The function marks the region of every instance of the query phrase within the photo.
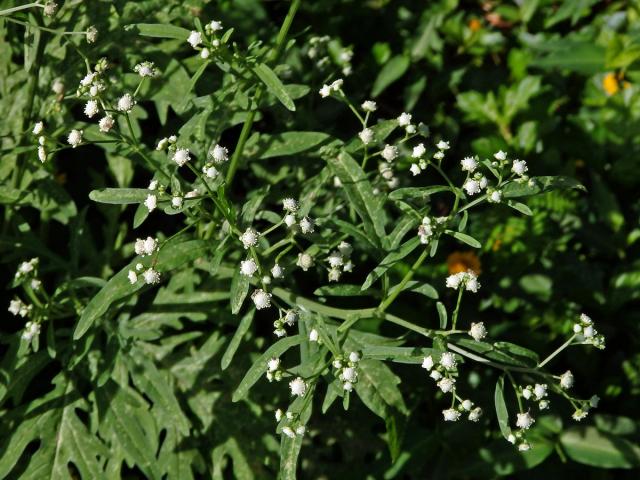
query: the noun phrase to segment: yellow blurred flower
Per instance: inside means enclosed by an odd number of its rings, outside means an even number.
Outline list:
[[[607,95],[611,96],[617,93],[620,88],[618,80],[614,72],[610,72],[605,75],[602,82],[602,86]]]
[[[454,252],[447,257],[447,263],[449,274],[453,275],[454,274],[471,270],[478,276],[481,272],[481,263],[477,255],[471,251],[465,252]]]

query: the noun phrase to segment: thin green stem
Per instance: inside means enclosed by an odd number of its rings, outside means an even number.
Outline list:
[[[404,287],[411,279],[417,270],[422,264],[428,256],[428,251],[429,250],[425,249],[414,263],[409,271],[405,275],[398,286],[399,287],[394,288],[392,293],[386,300],[382,301],[378,309],[380,312],[384,312],[393,302],[396,298],[402,291]]]
[[[34,7],[44,8],[44,5],[43,5],[38,2],[34,2],[32,3],[31,3],[6,9],[0,11],[0,16],[3,16],[11,14],[16,12]]]
[[[463,296],[464,288],[461,286],[459,289],[456,306],[452,317],[452,329],[455,330],[456,328],[457,321],[462,297]]]
[[[547,364],[549,362],[557,355],[567,347],[568,347],[575,338],[576,334],[574,333],[571,337],[553,352],[537,366],[540,368]]]

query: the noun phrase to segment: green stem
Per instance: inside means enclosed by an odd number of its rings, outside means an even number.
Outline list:
[[[422,264],[428,255],[428,251],[429,250],[425,249],[409,270],[401,281],[398,287],[394,288],[393,292],[387,299],[382,302],[378,308],[379,312],[384,312],[393,302],[396,298],[402,291],[404,287],[411,279],[417,270]]]
[[[35,3],[31,3],[3,10],[0,11],[0,16],[4,16],[16,12],[34,7],[38,7],[43,8],[45,6],[37,2],[33,2]]]
[[[553,352],[537,366],[540,368],[547,364],[549,362],[564,349],[569,346],[576,336],[576,334],[573,334],[570,338]]]
[[[461,303],[462,295],[463,297],[464,288],[461,286],[459,289],[459,291],[456,305],[452,318],[452,329],[455,330],[456,328],[457,321],[459,312],[459,308]]]

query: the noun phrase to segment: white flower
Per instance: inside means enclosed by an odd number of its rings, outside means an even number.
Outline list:
[[[343,265],[343,257],[341,253],[337,251],[333,251],[329,256],[327,260],[329,264],[332,268],[338,267]]]
[[[466,273],[464,272],[458,272],[460,273],[453,274],[447,277],[446,282],[446,287],[454,289],[458,289],[461,284],[462,284],[466,277]]]
[[[44,129],[44,125],[42,121],[40,121],[36,123],[35,124],[32,131],[32,133],[35,135],[39,135]]]
[[[432,370],[429,376],[436,382],[442,378],[442,374],[440,372],[436,370]]]
[[[316,329],[312,329],[309,334],[309,341],[313,342],[317,342],[319,337],[319,334],[317,330]]]
[[[137,263],[135,267],[137,271],[141,271],[144,267],[145,266],[141,263]]]
[[[211,52],[210,51],[208,48],[203,48],[200,53],[200,57],[203,59],[205,59],[209,58]]]
[[[11,314],[15,316],[19,315],[24,305],[22,301],[18,299],[14,299],[10,301],[10,302],[8,310]]]
[[[86,38],[88,43],[94,43],[97,39],[98,35],[98,31],[96,27],[92,25],[87,29],[86,34]]]
[[[283,220],[284,220],[285,225],[289,228],[290,228],[296,224],[296,220],[295,215],[290,214],[286,214]]]
[[[574,384],[574,377],[570,370],[568,370],[560,376],[560,386],[564,389],[570,389]]]
[[[284,321],[287,325],[292,326],[298,321],[299,317],[298,312],[295,310],[288,310],[285,315],[284,317]]]
[[[315,223],[314,220],[309,217],[305,216],[301,221],[300,219],[299,225],[302,233],[305,234],[313,233],[314,231],[314,227]]]
[[[506,160],[507,156],[507,154],[501,150],[494,154],[494,158],[497,160],[502,161]]]
[[[586,417],[587,417],[588,413],[588,411],[586,410],[578,409],[572,414],[572,418],[577,421],[580,421]]]
[[[124,113],[129,113],[133,107],[136,103],[131,94],[127,93],[118,99],[117,104],[117,110]]]
[[[203,166],[203,172],[207,178],[215,179],[219,175],[219,171],[214,167],[212,166],[208,166],[210,167],[205,166],[204,168]]]
[[[145,207],[147,208],[149,212],[151,212],[156,208],[157,204],[157,199],[156,195],[149,194],[146,198],[144,202]]]
[[[172,157],[172,159],[178,166],[182,166],[187,163],[190,159],[190,153],[189,149],[183,148],[177,148]]]
[[[336,91],[342,88],[343,84],[343,80],[341,79],[336,79],[330,86],[331,89],[335,91]]]
[[[473,406],[473,402],[471,400],[467,399],[465,401],[464,399],[461,403],[462,408],[466,411],[470,411]]]
[[[276,357],[274,357],[267,361],[267,371],[271,372],[275,372],[279,368],[280,364],[280,359]]]
[[[56,78],[53,83],[51,87],[53,92],[58,95],[62,95],[64,92],[64,84],[60,78]]]
[[[450,147],[449,142],[448,142],[441,140],[436,145],[436,147],[440,150],[448,150]]]
[[[398,148],[395,146],[387,144],[384,148],[381,153],[381,155],[386,161],[390,162],[397,158],[398,154]]]
[[[465,157],[461,162],[461,166],[463,171],[472,172],[478,167],[478,163],[474,157]]]
[[[216,144],[210,151],[210,155],[214,162],[219,163],[225,163],[228,159],[228,149],[218,144]]]
[[[453,408],[451,408],[442,411],[443,416],[445,421],[450,421],[454,422],[459,420],[461,413],[457,410]]]
[[[522,160],[514,160],[512,166],[512,171],[516,174],[520,176],[524,175],[528,170],[527,166],[526,161]]]
[[[241,261],[240,271],[242,275],[249,276],[247,277],[252,277],[254,273],[258,270],[258,267],[254,259],[247,259],[249,260],[245,260]]]
[[[518,413],[517,416],[516,426],[520,428],[525,430],[530,428],[536,420],[528,413],[530,412],[526,412],[524,413]]]
[[[481,190],[480,184],[477,180],[471,179],[467,179],[463,186],[463,188],[467,193],[469,195],[474,195],[480,192]]]
[[[323,98],[325,98],[332,94],[332,90],[330,86],[325,84],[319,91],[320,96]]]
[[[129,270],[128,273],[128,279],[131,284],[135,284],[137,281],[138,280],[136,272],[132,270]]]
[[[85,87],[90,85],[93,82],[97,75],[98,74],[94,72],[90,72],[80,81],[80,85]]]
[[[328,273],[328,281],[331,282],[338,282],[340,279],[341,275],[341,271],[337,268],[331,268]]]
[[[302,270],[306,272],[308,269],[312,267],[314,263],[313,258],[312,256],[307,253],[299,253],[298,255],[297,266],[298,266],[303,269]]]
[[[488,181],[486,177],[485,176],[481,176],[479,180],[479,183],[480,189],[484,189],[487,187],[488,183]]]
[[[301,397],[305,395],[307,389],[307,385],[301,377],[297,377],[289,383],[290,390],[292,395]]]
[[[222,22],[214,20],[207,25],[208,29],[212,32],[214,32],[222,30],[223,26],[222,27]]]
[[[439,363],[446,369],[449,370],[454,369],[456,366],[456,361],[455,356],[453,353],[449,352],[444,352],[441,356]]]
[[[412,115],[408,113],[404,112],[397,118],[398,124],[401,127],[405,127],[411,124]]]
[[[114,118],[110,115],[106,115],[106,116],[101,119],[100,118],[99,124],[98,122],[100,132],[106,133],[109,132],[114,125]]]
[[[40,324],[32,321],[26,323],[24,331],[22,335],[22,339],[29,342],[35,337],[39,335],[40,331]]]
[[[415,176],[421,173],[421,170],[418,164],[412,164],[410,168],[411,173]]]
[[[44,15],[48,17],[50,17],[54,16],[57,10],[58,6],[54,1],[47,1],[44,6],[43,11]]]
[[[255,305],[256,309],[260,310],[271,306],[271,294],[266,292],[261,289],[257,289],[252,293],[251,297]]]
[[[438,160],[442,160],[443,159],[445,155],[444,155],[443,151],[439,151],[435,153],[434,153],[433,157]]]
[[[369,128],[364,128],[358,135],[364,145],[367,145],[373,141],[374,135],[374,131]]]
[[[487,333],[486,329],[482,321],[478,323],[472,323],[469,332],[469,334],[474,340],[479,341],[486,337]]]
[[[142,77],[154,77],[159,73],[155,67],[154,63],[149,61],[145,61],[136,65],[133,70]]]
[[[482,415],[482,409],[479,407],[477,407],[471,411],[468,416],[468,420],[475,422],[479,421],[479,420]]]
[[[416,132],[416,126],[414,125],[407,125],[405,129],[406,133],[409,134],[415,134]]]
[[[282,200],[283,208],[285,211],[289,212],[294,213],[298,210],[299,206],[297,201],[295,199],[291,198],[286,198]]]
[[[136,254],[142,256],[149,255],[153,254],[157,247],[157,240],[149,236],[145,239],[137,239],[135,243],[134,248]]]
[[[148,189],[149,190],[153,191],[157,189],[158,185],[158,181],[154,179],[155,180],[151,180],[149,184]]]
[[[478,282],[477,277],[473,272],[469,271],[467,273],[466,271],[466,276],[465,287],[467,291],[472,291],[470,292],[476,293],[480,287],[480,283]]]
[[[353,363],[356,363],[360,361],[360,355],[356,352],[351,352],[349,355],[349,361]]]
[[[283,416],[283,413],[281,409],[277,409],[275,412],[275,418],[277,422],[280,422]]]
[[[182,206],[183,202],[183,198],[180,196],[174,196],[171,201],[172,205],[172,207],[176,208],[180,208]]]
[[[377,106],[376,102],[371,100],[368,100],[363,102],[361,106],[364,111],[367,112],[373,112],[377,110]]]
[[[533,392],[535,396],[538,401],[542,399],[547,396],[547,385],[545,384],[535,384],[533,391]]]
[[[148,268],[143,274],[143,277],[146,284],[154,284],[159,283],[160,279],[160,273],[152,268]]]
[[[540,400],[538,406],[540,410],[544,410],[549,408],[549,406],[550,402],[548,400],[544,399],[542,400]]]
[[[39,146],[37,151],[39,160],[43,163],[45,162],[47,158],[47,154],[46,150],[44,146]]]
[[[352,272],[354,267],[354,264],[350,260],[344,264],[343,267],[343,271],[346,272]]]
[[[165,137],[158,142],[156,148],[157,151],[160,151],[164,150],[167,146],[169,142],[169,138]]]
[[[531,386],[528,386],[522,390],[522,395],[526,400],[529,400],[533,394]]]
[[[587,315],[583,313],[580,316],[580,320],[583,325],[592,325],[593,322],[591,318]]]
[[[83,131],[81,130],[73,129],[69,134],[67,140],[68,144],[72,146],[72,148],[75,148],[82,143],[82,141]]]
[[[295,438],[295,433],[290,427],[286,426],[287,427],[283,427],[282,432],[284,434],[288,437],[291,438]]]
[[[498,190],[493,190],[488,197],[488,201],[492,203],[500,203],[502,199],[502,192]]]
[[[423,156],[426,151],[426,149],[423,143],[420,143],[420,144],[414,147],[412,153],[412,157],[415,158],[419,158]]]
[[[194,48],[195,48],[202,43],[202,35],[200,32],[196,31],[191,31],[187,40],[188,43]]]
[[[453,389],[455,385],[455,379],[447,378],[446,377],[441,379],[441,380],[437,382],[437,386],[440,388],[443,393],[447,393],[453,390]]]
[[[346,392],[351,392],[353,389],[353,384],[350,382],[344,382],[343,385],[343,390],[348,391]]]
[[[306,432],[306,428],[304,425],[300,425],[295,429],[295,433],[298,435],[302,436]]]
[[[430,355],[426,357],[424,357],[422,364],[422,368],[426,369],[428,371],[432,369],[434,365],[434,363],[433,359]]]
[[[531,449],[531,446],[526,440],[524,441],[518,445],[518,450],[521,451],[527,451]]]
[[[274,265],[271,270],[270,270],[273,277],[274,278],[278,279],[279,278],[283,278],[284,276],[284,268],[282,267],[278,264],[274,264]]]
[[[354,383],[357,378],[357,372],[355,368],[351,367],[347,367],[342,370],[341,376],[342,380]]]
[[[279,328],[275,330],[274,329],[274,334],[279,338],[286,336],[286,330],[283,329],[283,328]]]
[[[255,230],[251,228],[247,228],[245,231],[239,238],[243,245],[245,249],[249,249],[251,247],[257,245],[258,241],[259,234]]]

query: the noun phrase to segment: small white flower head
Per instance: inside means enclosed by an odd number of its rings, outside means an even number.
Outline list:
[[[257,245],[259,236],[258,232],[251,228],[247,228],[245,231],[239,238],[242,243],[244,248],[248,249],[253,246]]]
[[[492,203],[500,203],[502,200],[502,192],[498,190],[493,190],[488,196],[488,201]]]
[[[312,256],[310,254],[306,253],[299,253],[298,255],[297,266],[299,266],[305,272],[314,265],[314,261]]]
[[[473,407],[473,403],[471,400],[467,399],[466,399],[461,402],[461,404],[462,408],[466,411],[471,411],[472,407]]]
[[[142,271],[144,267],[145,266],[141,263],[137,263],[135,267],[138,272]]]
[[[159,283],[160,279],[160,273],[152,268],[148,268],[143,274],[143,277],[146,284],[155,284]]]
[[[40,133],[42,133],[44,129],[44,123],[41,121],[40,121],[36,123],[35,124],[32,131],[32,133],[35,135],[40,135]]]
[[[261,289],[257,289],[252,293],[251,297],[255,305],[256,309],[260,310],[263,309],[271,307],[271,294],[266,292]]]
[[[24,306],[24,304],[21,300],[17,299],[12,299],[14,300],[11,300],[9,305],[8,310],[12,315],[17,316],[19,315],[21,311]]]
[[[547,396],[547,388],[548,388],[546,384],[535,384],[534,389],[533,387],[533,392],[537,401],[541,400],[545,397]]]
[[[241,261],[240,270],[241,274],[250,277],[252,277],[258,269],[258,267],[254,259],[247,259],[249,260],[245,260]]]
[[[304,435],[306,431],[306,427],[303,425],[299,425],[301,426],[296,427],[295,431],[296,435],[301,436],[303,436]]]
[[[147,77],[154,77],[158,75],[158,71],[155,67],[154,63],[150,61],[146,61],[135,65],[134,70],[139,76],[144,78]]]
[[[151,212],[156,209],[157,205],[157,199],[156,195],[151,194],[146,197],[146,198],[144,202],[145,207],[147,208],[149,212]]]
[[[132,285],[136,283],[138,279],[137,276],[136,272],[133,270],[129,270],[128,273],[128,279],[129,281]]]
[[[477,407],[470,411],[468,416],[468,420],[474,422],[478,422],[483,412],[481,408]]]
[[[415,134],[416,132],[416,126],[411,124],[406,126],[405,130],[407,134]]]
[[[434,364],[434,361],[431,355],[424,357],[422,364],[422,368],[427,369],[425,370],[429,371],[433,368]]]
[[[461,167],[463,171],[466,171],[471,173],[475,171],[478,166],[478,164],[477,160],[473,157],[466,157],[461,160]]]
[[[223,163],[228,161],[228,149],[216,143],[212,149],[210,149],[209,154],[213,161],[219,164]]]
[[[282,200],[283,208],[286,211],[291,213],[295,213],[299,209],[299,205],[297,201],[295,199],[291,198],[286,198]]]
[[[83,139],[83,131],[81,130],[73,129],[69,134],[67,140],[68,144],[72,146],[72,148],[75,148],[81,144]]]
[[[183,148],[177,148],[172,157],[172,159],[178,166],[182,166],[188,162],[191,158],[189,149]]]
[[[528,170],[528,169],[526,161],[522,160],[514,160],[512,165],[512,169],[511,170],[516,174],[520,176],[523,176]]]
[[[349,361],[353,363],[356,363],[360,361],[360,354],[357,352],[351,352],[349,355]]]
[[[100,132],[104,133],[108,133],[112,128],[114,125],[114,119],[111,115],[107,115],[100,119],[99,124],[98,122]]]
[[[540,410],[545,410],[549,408],[550,403],[548,400],[544,399],[539,401],[538,406]]]
[[[463,185],[463,189],[465,190],[468,195],[474,195],[480,192],[481,191],[481,187],[479,181],[475,180],[476,179],[468,178]]]
[[[488,181],[486,177],[485,176],[481,176],[478,180],[479,185],[481,190],[486,188],[488,185]]]
[[[584,313],[583,312],[580,316],[580,322],[585,326],[594,324],[591,318],[587,315]]]
[[[353,391],[353,383],[347,381],[343,383],[343,390],[349,392]]]
[[[202,43],[202,34],[198,31],[191,31],[187,40],[187,41],[194,49]]]
[[[22,339],[29,342],[34,338],[39,335],[40,331],[40,324],[38,323],[29,321],[25,324],[25,328],[22,334]]]
[[[167,148],[167,147],[169,143],[169,139],[166,137],[159,141],[156,147],[156,151],[161,151]]]
[[[222,22],[220,21],[213,20],[205,27],[207,30],[213,33],[219,31],[223,29]]]
[[[507,154],[501,150],[494,154],[494,158],[499,161],[505,161],[507,157]]]
[[[518,450],[521,451],[528,451],[531,449],[531,445],[525,440],[518,445]]]
[[[445,421],[449,421],[453,422],[458,421],[461,415],[461,414],[457,409],[451,408],[442,411],[443,416]]]
[[[464,272],[458,272],[460,273],[453,274],[447,277],[446,282],[446,287],[454,289],[458,289],[460,286],[464,281],[466,277],[466,273]]]
[[[131,94],[127,93],[118,99],[116,107],[118,111],[125,113],[129,113],[132,109],[136,102],[133,98]]]
[[[320,96],[323,98],[325,98],[331,95],[332,91],[331,87],[328,85],[324,84],[320,90],[319,91]]]
[[[319,338],[319,334],[317,330],[316,329],[312,329],[309,333],[309,341],[313,342],[317,342]]]
[[[347,381],[353,383],[356,381],[357,377],[357,372],[355,368],[351,367],[346,367],[342,369],[341,378],[343,381]]]
[[[522,396],[527,400],[528,400],[532,397],[533,393],[532,388],[531,386],[526,386],[522,391]]]
[[[456,365],[456,361],[455,356],[453,353],[449,352],[444,352],[441,356],[439,362],[441,366],[448,370],[452,370],[455,369]]]
[[[285,426],[284,428],[283,426],[282,433],[285,435],[290,438],[295,438],[296,435],[292,428]]]
[[[270,271],[272,276],[276,279],[283,278],[284,276],[284,268],[282,267],[278,264],[274,264]]]
[[[86,38],[88,43],[95,43],[97,39],[98,35],[98,31],[96,27],[92,25],[87,29],[86,34]]]
[[[314,220],[309,217],[305,216],[300,220],[299,225],[302,233],[305,234],[309,234],[314,232],[315,223]]]
[[[415,164],[415,163],[411,165],[410,170],[414,177],[421,173],[421,169],[418,164]]]
[[[173,196],[171,202],[173,208],[181,208],[183,204],[183,197],[179,196]]]
[[[203,59],[208,59],[211,53],[209,49],[207,48],[203,48],[200,53],[200,57]]]
[[[445,377],[441,379],[441,380],[437,382],[437,385],[443,393],[447,393],[453,390],[453,389],[455,385],[455,379]]]
[[[282,410],[278,408],[275,412],[275,418],[277,422],[280,422],[284,415]]]
[[[429,376],[436,382],[442,378],[442,374],[437,370],[432,370]]]
[[[569,370],[568,370],[560,376],[560,386],[564,389],[569,389],[573,387],[574,383],[574,377],[571,371]]]
[[[219,172],[215,167],[210,165],[211,166],[207,166],[203,167],[203,172],[207,178],[209,178],[214,179],[218,177],[219,173]]]
[[[355,266],[353,262],[349,260],[343,266],[343,271],[346,272],[352,272],[354,267]]]
[[[44,15],[48,17],[53,17],[55,14],[57,10],[58,6],[56,2],[52,1],[47,1],[44,6],[43,11]]]
[[[305,381],[301,377],[297,377],[289,383],[289,386],[291,391],[291,395],[297,396],[301,397],[305,395],[307,389],[307,385]]]
[[[361,106],[364,112],[370,113],[373,112],[377,110],[377,105],[375,101],[369,100],[367,100],[363,102]]]
[[[588,414],[588,410],[578,409],[572,414],[572,418],[577,421],[581,421],[582,419],[586,418]]]
[[[406,127],[410,125],[411,123],[412,115],[408,113],[404,112],[397,118],[398,124],[401,127]]]
[[[390,162],[397,158],[398,154],[398,148],[395,146],[387,144],[384,148],[381,153],[381,156],[388,162]]]
[[[42,284],[41,280],[35,278],[30,281],[30,285],[33,290],[38,290],[41,288]]]
[[[474,340],[479,341],[486,337],[487,333],[486,329],[483,322],[476,323],[472,323],[469,332],[469,334]]]
[[[338,251],[333,251],[329,256],[327,259],[328,262],[331,267],[334,268],[342,266],[344,262],[342,254]]]
[[[279,338],[285,337],[287,333],[285,329],[283,328],[276,328],[273,333]]]
[[[299,319],[299,315],[297,310],[288,310],[285,315],[283,319],[286,324],[290,326],[292,326],[296,323],[297,323]]]
[[[158,181],[154,179],[155,180],[151,180],[148,187],[148,190],[154,191],[157,189],[159,181],[158,183]]]
[[[145,239],[139,239],[136,241],[135,248],[137,254],[143,256],[148,255],[152,255],[156,250],[158,246],[157,239],[149,236]]]
[[[338,282],[340,279],[342,273],[338,267],[329,269],[328,274],[328,281],[331,282]]]
[[[44,146],[39,146],[37,152],[39,160],[43,163],[46,161],[47,157],[47,152]]]
[[[438,160],[442,160],[444,157],[445,156],[443,151],[439,151],[435,153],[434,153],[433,157]]]
[[[480,286],[480,282],[478,280],[476,274],[471,271],[467,271],[466,274],[465,286],[466,290],[475,293],[479,290]]]
[[[63,82],[60,78],[56,78],[53,82],[51,86],[52,91],[57,95],[61,95],[64,93],[65,87]]]
[[[267,371],[269,372],[273,372],[277,371],[280,365],[280,359],[276,357],[273,357],[267,361]]]
[[[331,83],[330,87],[333,91],[337,91],[341,89],[343,85],[344,82],[343,79],[337,79]]]
[[[530,412],[526,412],[524,413],[518,413],[517,416],[516,426],[521,429],[526,430],[530,428],[536,420],[528,413]]]
[[[423,143],[420,143],[420,144],[414,147],[412,153],[412,157],[414,158],[418,158],[422,157],[425,153],[426,149]]]
[[[374,133],[372,129],[368,128],[364,128],[358,135],[359,137],[365,146],[372,142],[374,137]]]
[[[296,219],[295,215],[291,214],[286,214],[283,220],[284,220],[285,225],[289,228],[290,228],[295,225],[296,225]]]
[[[441,140],[436,144],[436,146],[440,151],[447,150],[450,148],[449,142]]]

